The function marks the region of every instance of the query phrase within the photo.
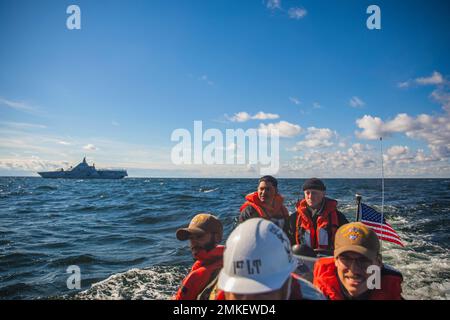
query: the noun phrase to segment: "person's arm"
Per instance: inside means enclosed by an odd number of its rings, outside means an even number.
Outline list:
[[[297,212],[293,212],[293,213],[289,215],[288,222],[288,236],[292,246],[296,244],[295,234],[296,230],[296,226]]]
[[[259,215],[257,211],[250,205],[248,205],[245,209],[240,212],[239,219],[239,223],[241,223],[251,218],[259,217]]]
[[[339,227],[350,222],[348,220],[342,212],[338,211],[337,211]]]
[[[192,272],[187,275],[185,279],[183,280],[182,284],[175,295],[173,299],[176,300],[197,300],[197,297],[206,285],[205,277],[201,277],[199,272]]]

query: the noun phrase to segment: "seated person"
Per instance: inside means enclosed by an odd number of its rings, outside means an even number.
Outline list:
[[[335,243],[334,257],[328,257],[319,259],[314,266],[314,285],[328,298],[332,300],[400,300],[402,291],[401,285],[402,281],[402,275],[397,271],[387,267],[382,264],[382,258],[380,252],[380,244],[377,236],[375,232],[361,222],[353,222],[345,225],[339,228],[336,234]],[[370,289],[369,284],[376,273],[372,276],[368,269],[371,266],[378,266],[380,271],[380,289]]]
[[[313,299],[324,299],[323,295],[310,284],[292,273],[297,265],[297,261],[292,254],[290,243],[285,233],[273,223],[265,219],[255,218],[242,223],[232,232],[227,241],[224,256],[224,266],[219,275],[217,286],[218,291],[211,298],[219,300],[290,300]]]
[[[332,252],[333,248],[335,234],[337,229],[348,222],[345,216],[337,210],[337,201],[329,198],[325,197],[326,187],[320,179],[312,178],[305,181],[302,188],[303,189],[304,199],[300,200],[296,205],[296,211],[290,217],[290,229],[289,233],[292,238],[291,240],[293,245],[305,245],[319,252],[321,251],[328,253]]]
[[[223,235],[223,227],[221,221],[212,215],[203,213],[195,216],[192,220],[187,228],[178,229],[176,233],[178,240],[184,241],[189,239],[192,256],[196,260],[192,267],[190,272],[184,279],[181,286],[177,292],[173,299],[178,300],[188,300],[207,299],[209,296],[209,292],[205,294],[204,290],[209,288],[209,284],[215,280],[222,267],[224,246],[219,245]]]
[[[283,203],[284,199],[278,192],[278,180],[271,176],[264,176],[259,179],[257,191],[249,194],[245,197],[246,202],[241,206],[239,220],[240,223],[251,218],[263,218],[272,221],[285,231],[287,235],[289,231],[289,212]]]

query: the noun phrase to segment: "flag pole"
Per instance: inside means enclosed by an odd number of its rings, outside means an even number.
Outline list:
[[[360,208],[361,204],[362,196],[358,194],[355,195],[357,205],[356,210],[356,222],[360,221],[360,212],[361,212]]]
[[[381,172],[382,192],[381,215],[381,223],[383,226],[384,216],[384,168],[383,149],[383,142],[382,137],[380,137],[381,155]],[[380,239],[380,252],[381,254],[382,246],[382,239]],[[383,227],[381,231],[381,232],[383,236]]]

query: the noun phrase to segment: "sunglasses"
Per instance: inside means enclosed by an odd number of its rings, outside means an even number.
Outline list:
[[[360,269],[367,270],[368,267],[374,263],[370,260],[364,257],[355,258],[351,258],[347,256],[343,255],[341,255],[337,257],[337,260],[341,262],[344,266],[349,268],[350,267],[355,263]]]

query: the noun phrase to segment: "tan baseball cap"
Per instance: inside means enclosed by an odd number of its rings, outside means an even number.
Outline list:
[[[379,254],[380,248],[380,244],[377,236],[375,232],[361,222],[352,222],[354,223],[349,223],[342,226],[337,230],[335,238],[335,245],[334,256],[335,258],[341,254],[341,253],[349,251],[361,254],[371,260],[375,260]]]
[[[188,239],[190,235],[194,235],[201,236],[207,233],[215,233],[220,235],[220,238],[222,238],[223,228],[222,224],[218,218],[210,214],[202,213],[196,215],[191,221],[187,228],[181,228],[176,231],[176,235],[177,239],[183,241]]]

